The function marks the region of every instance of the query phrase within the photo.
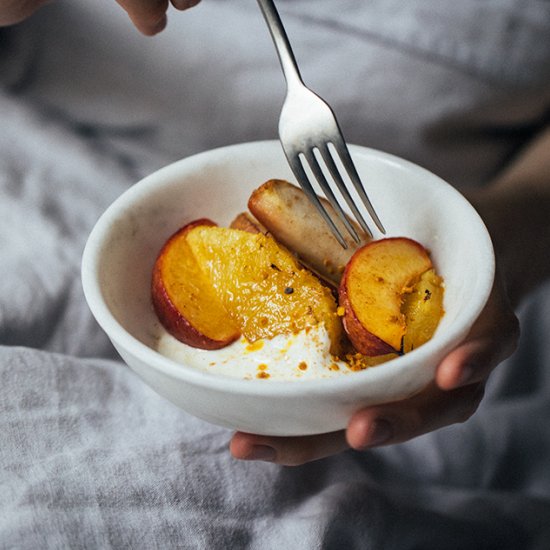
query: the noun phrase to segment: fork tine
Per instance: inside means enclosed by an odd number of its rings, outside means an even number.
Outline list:
[[[348,219],[325,177],[312,149],[308,151],[303,151],[302,155],[309,165],[315,178],[319,184],[324,193],[326,198],[334,209],[350,234],[355,242],[359,244],[360,240],[359,237],[355,229]]]
[[[342,178],[341,174],[334,161],[331,152],[326,144],[321,148],[319,150],[325,163],[331,174],[334,181],[343,197],[352,211],[356,219],[367,234],[372,237],[373,235],[368,225],[360,211],[358,209],[350,194],[346,185]]]
[[[334,236],[343,248],[347,249],[348,245],[340,231],[336,226],[323,205],[312,186],[298,156],[292,156],[287,154],[287,160],[299,184],[310,200],[312,202],[331,230]]]
[[[341,135],[339,136],[333,136],[332,142],[358,194],[366,208],[369,214],[375,223],[378,229],[384,234],[386,233],[385,229],[381,222],[364,189],[363,185],[357,172],[350,154],[346,145]],[[351,209],[353,207],[349,202],[350,206]]]

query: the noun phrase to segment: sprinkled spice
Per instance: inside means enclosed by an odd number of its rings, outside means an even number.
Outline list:
[[[264,344],[264,340],[260,339],[256,341],[247,345],[246,347],[246,351],[248,352],[252,352],[257,351],[263,348]]]
[[[354,354],[350,354],[346,355],[346,362],[348,363],[349,367],[352,371],[357,371],[364,370],[365,366],[364,361],[364,356],[358,352]]]
[[[256,378],[261,379],[268,379],[270,376],[268,372],[262,371],[257,373]]]
[[[423,299],[425,302],[431,299],[432,294],[430,290],[429,289],[425,289],[425,294]]]
[[[355,353],[353,354],[346,354],[345,358],[345,362],[347,363],[350,370],[355,371],[359,371],[379,365],[384,363],[391,358],[396,356],[398,354],[391,354],[373,357],[366,356],[359,353]]]
[[[299,369],[303,371],[307,370],[308,366],[306,362],[302,361],[298,366]]]
[[[293,293],[294,291],[293,287],[285,287],[284,292],[284,293],[288,295]]]

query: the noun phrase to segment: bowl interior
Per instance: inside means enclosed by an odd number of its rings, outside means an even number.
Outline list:
[[[133,340],[140,342],[131,352],[140,354],[140,344],[154,349],[158,332],[158,322],[150,303],[150,284],[152,267],[162,245],[171,234],[185,223],[201,217],[208,217],[221,225],[226,225],[240,212],[244,211],[251,191],[269,178],[280,178],[294,181],[278,142],[270,141],[231,146],[190,157],[160,170],[136,184],[115,201],[99,220],[88,241],[83,260],[83,281],[86,297],[97,320],[115,343],[124,335],[126,347]],[[417,166],[387,154],[353,145],[351,149],[357,167],[368,193],[387,231],[387,236],[407,236],[417,240],[430,250],[437,270],[445,279],[445,314],[433,339],[410,355],[392,362],[411,365],[416,352],[419,361],[425,361],[432,354],[437,355],[463,338],[487,299],[494,275],[494,261],[491,243],[483,224],[475,211],[457,191],[433,174]],[[179,367],[182,377],[186,377],[186,367]],[[371,375],[368,370],[365,376],[381,376],[380,372]]]

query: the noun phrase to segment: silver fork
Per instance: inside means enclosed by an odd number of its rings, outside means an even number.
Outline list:
[[[304,167],[309,166],[312,174],[327,199],[351,236],[357,242],[361,241],[357,232],[350,222],[332,189],[319,161],[321,159],[341,195],[345,200],[361,228],[369,235],[374,235],[351,195],[335,160],[339,159],[355,189],[357,195],[363,203],[372,219],[381,233],[385,234],[385,230],[366,193],[351,157],[334,114],[329,105],[303,83],[298,67],[282,22],[272,0],[257,0],[268,26],[275,45],[287,84],[287,91],[279,122],[279,138],[291,169],[303,190],[316,207],[338,241],[346,249],[347,244],[341,232],[318,197]]]

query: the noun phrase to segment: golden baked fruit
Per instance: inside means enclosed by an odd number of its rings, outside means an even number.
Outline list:
[[[301,189],[283,180],[270,180],[254,191],[249,201],[250,212],[243,212],[234,219],[229,228],[219,227],[209,219],[199,219],[184,226],[167,241],[157,258],[153,271],[152,292],[153,305],[161,323],[175,338],[193,347],[209,350],[225,347],[242,336],[251,342],[310,329],[321,324],[326,327],[331,341],[331,353],[345,360],[352,370],[360,370],[416,349],[432,337],[444,313],[443,303],[444,289],[443,280],[436,272],[428,252],[420,243],[405,237],[386,238],[373,241],[362,232],[360,244],[351,242],[347,251],[336,241]],[[335,300],[336,286],[339,304]]]
[[[425,248],[416,241],[402,237],[373,241],[356,251],[346,266],[339,288],[339,301],[344,310],[343,321],[345,330],[355,349],[364,355],[371,356],[407,352],[427,341],[433,334],[443,313],[443,288],[441,278],[436,275],[429,255]]]
[[[281,334],[290,334],[322,324],[326,326],[333,345],[332,352],[336,353],[342,338],[341,322],[337,314],[337,305],[331,291],[314,275],[299,264],[295,257],[272,238],[261,233],[256,233],[206,224],[199,220],[181,229],[164,246],[155,264],[152,289],[153,303],[161,322],[172,335],[188,345],[205,349],[215,349],[229,344],[241,335],[251,342]]]

